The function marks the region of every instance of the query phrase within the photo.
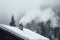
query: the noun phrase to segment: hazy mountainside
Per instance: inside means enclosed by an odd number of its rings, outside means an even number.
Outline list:
[[[27,23],[26,28],[27,28],[33,31],[34,32],[36,32],[44,36],[49,38],[51,40],[60,40],[60,30],[59,32],[60,28],[60,27],[54,27],[56,28],[51,27],[50,23],[51,25],[51,20],[48,20],[44,25],[44,22],[35,23],[35,21],[30,22],[32,23]]]
[[[42,11],[36,10],[38,11],[34,10],[31,12],[32,11],[27,12],[29,13],[27,14],[21,18],[21,19],[19,23],[20,25],[22,23],[24,27],[29,29],[42,35],[46,37],[50,38],[50,40],[59,40],[60,38],[59,34],[60,36],[60,31],[59,33],[60,28],[58,24],[59,20],[58,22],[59,18],[59,17],[55,12],[56,10],[50,8],[46,8],[46,9]],[[32,13],[33,13],[33,14],[32,15]]]
[[[25,26],[27,23],[31,23],[33,20],[37,23],[40,22],[44,22],[44,23],[48,21],[49,20],[51,20],[51,26],[53,27],[57,27],[58,25],[59,16],[55,14],[55,12],[51,9],[53,8],[47,8],[43,10],[43,11],[38,9],[36,10],[37,9],[33,10],[32,10],[26,13],[27,14],[23,16],[19,22],[20,25],[21,23]]]

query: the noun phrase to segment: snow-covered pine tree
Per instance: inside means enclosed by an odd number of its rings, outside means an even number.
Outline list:
[[[23,24],[21,24],[23,23],[19,24],[19,29],[23,30]]]
[[[11,20],[11,21],[9,25],[12,26],[16,26],[13,14]]]
[[[45,30],[44,22],[40,22],[42,23],[38,23],[38,27],[39,25],[41,29],[39,29],[41,30],[37,32],[41,32],[40,31],[42,32],[40,34],[44,36],[45,36],[46,31]]]
[[[53,29],[50,28],[51,22],[51,20],[48,20],[45,25],[46,34],[47,35],[45,36],[49,38],[50,34],[50,31]]]

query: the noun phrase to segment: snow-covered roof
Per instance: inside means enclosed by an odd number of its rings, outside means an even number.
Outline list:
[[[1,28],[17,36],[26,40],[49,40],[49,39],[43,36],[31,31],[31,30],[24,28],[23,27],[23,31],[16,27],[7,26],[7,25],[0,24],[0,28]]]

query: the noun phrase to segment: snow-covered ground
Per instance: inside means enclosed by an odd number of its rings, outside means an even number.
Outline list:
[[[0,28],[1,28],[17,36],[26,40],[49,40],[49,39],[43,36],[31,31],[31,30],[24,28],[23,27],[23,31],[16,27],[9,26],[1,24],[0,23]]]

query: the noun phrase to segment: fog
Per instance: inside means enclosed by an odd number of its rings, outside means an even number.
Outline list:
[[[60,6],[60,0],[0,0],[0,23],[5,24],[7,24],[8,25],[11,19],[12,14],[13,14],[15,18],[15,20],[17,25],[21,17],[25,15],[25,12],[26,14],[29,10],[34,9],[41,9],[42,10],[48,7],[51,7],[52,8]],[[58,9],[57,8],[57,10],[58,10]]]

